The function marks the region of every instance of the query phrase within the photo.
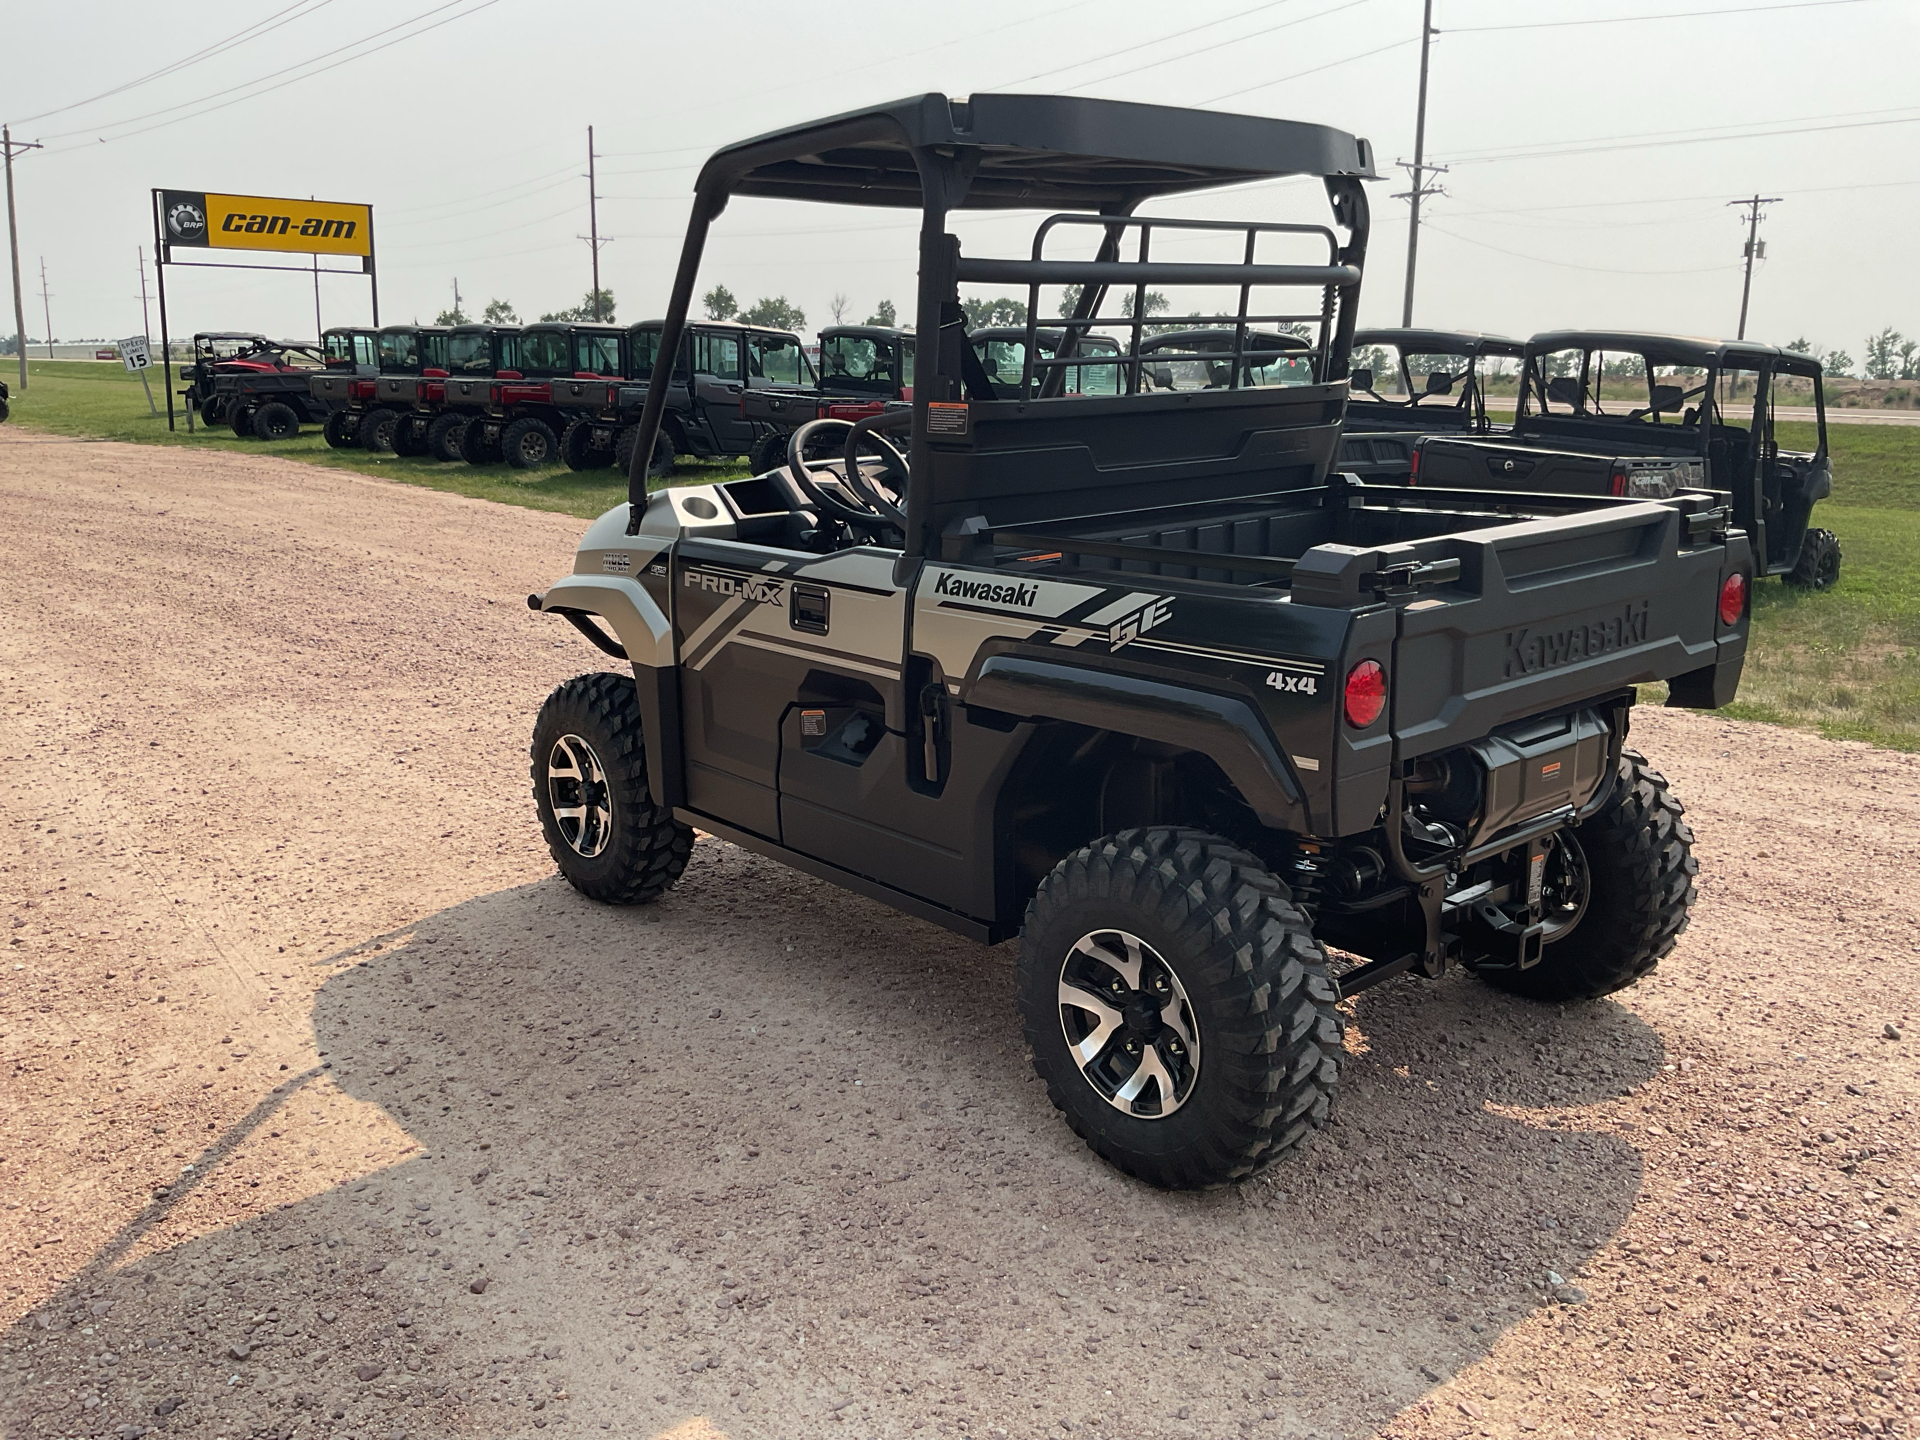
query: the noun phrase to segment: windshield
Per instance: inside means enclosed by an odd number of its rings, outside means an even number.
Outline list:
[[[493,370],[493,354],[490,334],[483,332],[454,333],[449,337],[447,370],[456,375],[492,374]]]
[[[587,332],[574,335],[574,372],[608,376],[620,374],[619,335]]]
[[[790,335],[751,334],[748,338],[747,354],[749,379],[781,384],[810,385],[814,383],[813,370],[802,350],[798,338]]]
[[[324,338],[324,358],[327,365],[353,364],[353,359],[353,337],[347,333],[328,333]],[[245,347],[238,342],[215,341],[213,345],[213,354],[218,358],[226,358],[238,353]]]
[[[383,333],[378,337],[379,367],[384,373],[417,373],[421,365],[419,339],[416,332]]]
[[[449,336],[444,333],[431,333],[420,336],[419,353],[423,368],[447,370]]]
[[[827,337],[823,343],[821,369],[824,382],[889,393],[899,387],[895,346],[868,336],[842,334]]]
[[[1143,385],[1154,389],[1179,391],[1229,388],[1233,385],[1235,337],[1231,331],[1169,340],[1152,348],[1145,357]],[[1314,384],[1311,354],[1300,350],[1275,350],[1275,340],[1249,332],[1243,348],[1247,353],[1241,364],[1239,385],[1247,388]]]
[[[987,338],[974,341],[974,347],[992,384],[1017,394],[1025,366],[1026,348],[1024,338]],[[1115,395],[1121,393],[1120,363],[1116,360],[1113,364],[1064,367],[1066,376],[1062,393],[1070,395],[1085,394]],[[1107,336],[1086,336],[1077,349],[1087,356],[1119,356],[1119,345]],[[1065,340],[1058,331],[1040,334],[1036,342],[1037,358],[1052,359]],[[1036,368],[1032,389],[1039,391],[1048,371]]]
[[[519,338],[520,363],[517,367],[525,373],[541,375],[567,374],[571,371],[569,337],[566,332],[557,330],[527,330]]]
[[[660,345],[661,331],[658,327],[629,331],[629,363],[627,375],[630,379],[645,380],[651,376]]]
[[[1425,352],[1405,354],[1405,364],[1414,397],[1450,398],[1455,403],[1466,403],[1474,363],[1470,356],[1455,352]]]
[[[1525,400],[1528,409],[1541,415],[1685,426],[1697,425],[1700,402],[1706,392],[1707,370],[1699,366],[1653,364],[1641,352],[1569,349],[1535,355],[1527,364]],[[1752,411],[1751,389],[1746,406]]]

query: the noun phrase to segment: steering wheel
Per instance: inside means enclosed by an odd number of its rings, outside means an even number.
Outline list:
[[[910,410],[871,415],[856,423],[837,418],[822,418],[807,422],[791,433],[787,449],[787,471],[807,501],[824,514],[844,524],[870,530],[877,526],[906,527],[906,517],[900,507],[871,484],[858,462],[857,446],[864,437],[882,450],[883,457],[903,478],[910,473],[909,462],[892,443],[874,431],[885,426],[897,425],[912,418]],[[859,503],[851,504],[818,484],[805,458],[807,443],[827,426],[844,426],[848,432],[842,482]]]

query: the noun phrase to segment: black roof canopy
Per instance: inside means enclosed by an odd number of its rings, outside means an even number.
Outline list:
[[[1431,352],[1474,356],[1490,355],[1519,358],[1527,351],[1527,343],[1505,336],[1476,331],[1394,327],[1356,330],[1354,345],[1390,345],[1409,353]]]
[[[1043,208],[1097,211],[1134,204],[1148,198],[1280,176],[1376,178],[1369,143],[1343,131],[1311,123],[1098,99],[1042,95],[985,94],[962,100],[930,93],[851,112],[739,142],[714,153],[700,174],[700,191],[917,208],[924,201],[915,150],[930,148],[952,153],[971,174],[963,195],[948,197],[949,208]]]
[[[1528,340],[1526,349],[1529,356],[1573,349],[1640,354],[1652,364],[1715,366],[1727,364],[1732,357],[1754,359],[1805,358],[1769,345],[1752,342],[1640,332],[1565,330],[1537,333]]]

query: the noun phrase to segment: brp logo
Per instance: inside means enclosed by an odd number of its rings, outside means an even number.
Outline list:
[[[198,241],[205,238],[207,229],[206,217],[203,209],[189,202],[178,202],[166,211],[166,224],[169,232],[177,241],[188,242]]]

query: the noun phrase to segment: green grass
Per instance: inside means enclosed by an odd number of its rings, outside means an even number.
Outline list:
[[[1816,522],[1837,532],[1845,555],[1841,581],[1833,591],[1811,596],[1769,579],[1756,588],[1753,635],[1739,699],[1725,714],[1816,729],[1828,736],[1920,751],[1920,427],[1831,424],[1835,495],[1816,510]],[[314,428],[281,445],[236,439],[225,429],[168,435],[164,417],[150,418],[137,377],[104,363],[35,361],[31,363],[32,390],[14,400],[13,423],[57,434],[263,453],[474,497],[585,517],[596,516],[625,498],[625,480],[610,469],[576,473],[559,466],[535,473],[330,450]],[[682,462],[676,477],[720,480],[746,473],[741,463]],[[1787,423],[1780,426],[1780,440],[1787,448],[1812,448],[1812,425]]]
[[[503,464],[484,467],[329,448],[316,427],[304,427],[298,439],[273,444],[236,437],[223,425],[188,433],[183,409],[176,410],[176,431],[167,431],[162,373],[157,365],[149,374],[159,416],[150,415],[139,377],[115,365],[90,362],[30,361],[28,392],[13,395],[11,424],[60,435],[182,446],[254,455],[265,454],[329,468],[353,471],[410,485],[587,518],[595,517],[627,498],[625,476],[610,468],[575,473],[558,464],[536,471],[517,471]],[[745,462],[680,461],[676,479],[704,481],[735,478],[746,473]],[[10,357],[4,377],[14,374]]]

